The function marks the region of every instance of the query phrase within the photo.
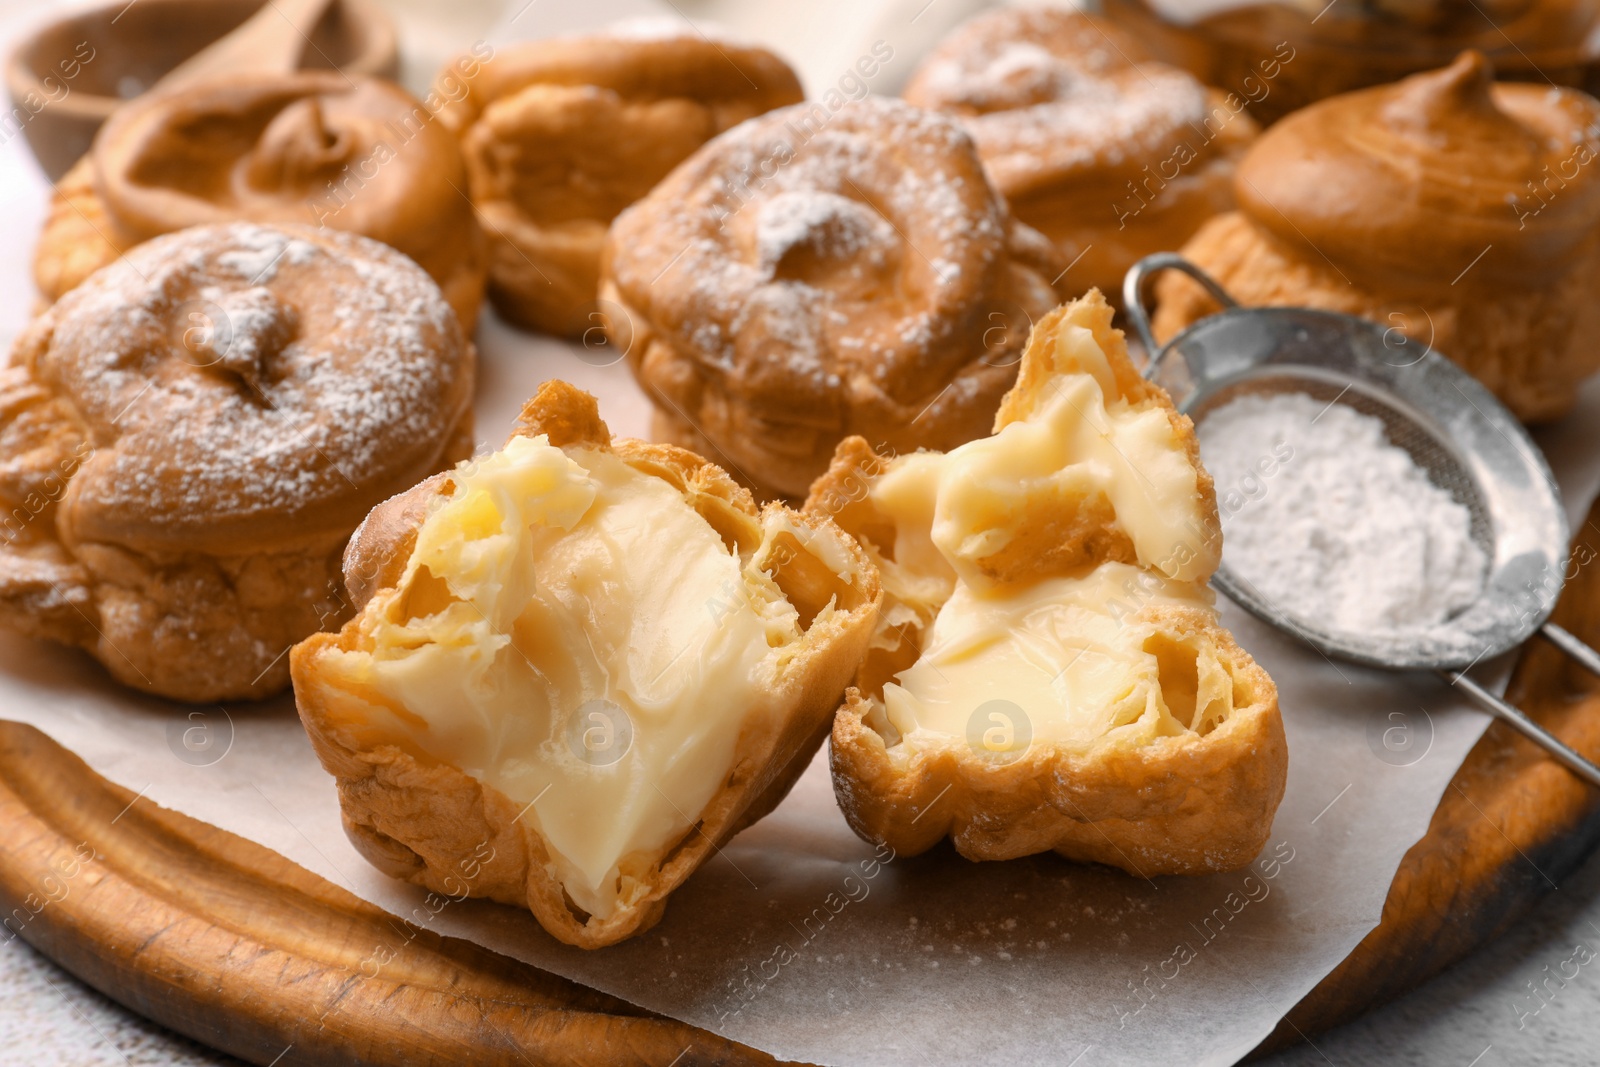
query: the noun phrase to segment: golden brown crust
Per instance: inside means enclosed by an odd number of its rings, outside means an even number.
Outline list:
[[[479,65],[460,96],[440,114],[459,135],[468,164],[471,194],[491,244],[491,297],[503,315],[529,328],[570,335],[594,326],[599,267],[607,227],[614,218],[705,142],[749,117],[803,99],[797,76],[780,58],[759,47],[705,39],[683,30],[663,36],[633,34],[625,24],[613,32],[526,42],[504,48]],[[468,57],[462,57],[441,75],[451,80]]]
[[[1243,304],[1316,307],[1364,317],[1448,356],[1497,394],[1519,418],[1533,423],[1558,418],[1572,408],[1579,383],[1600,366],[1600,351],[1591,341],[1600,325],[1600,308],[1592,297],[1600,270],[1600,178],[1583,163],[1600,155],[1600,102],[1576,91],[1494,83],[1484,57],[1468,51],[1449,67],[1381,87],[1331,98],[1286,119],[1262,137],[1240,165],[1237,191],[1241,210],[1209,222],[1182,250]],[[1216,308],[1195,284],[1170,272],[1158,282],[1155,333],[1163,341]]]
[[[850,580],[818,571],[805,551],[783,553],[762,531],[762,518],[778,505],[759,510],[748,492],[712,463],[679,448],[624,439],[612,442],[592,396],[558,381],[546,383],[525,407],[514,434],[552,434],[571,446],[610,451],[635,468],[670,483],[724,537],[747,551],[768,552],[777,585],[803,614],[834,598],[839,609],[812,622],[776,703],[785,712],[744,724],[730,774],[693,827],[641,875],[645,890],[606,920],[576,912],[551,872],[549,851],[539,832],[517,818],[524,807],[455,768],[366,730],[338,687],[326,683],[320,658],[359,641],[359,619],[337,634],[315,634],[290,654],[300,714],[324,765],[337,778],[347,834],[368,859],[386,873],[446,894],[463,892],[529,908],[544,928],[563,942],[590,949],[611,944],[647,929],[661,917],[668,895],[733,835],[772,809],[802,772],[825,737],[833,711],[865,648],[881,596],[877,572],[861,548],[826,518],[789,512],[789,520],[831,540],[850,559]],[[404,562],[426,510],[412,499],[387,505],[356,537],[369,570],[389,576]],[[481,861],[483,873],[470,880],[460,876],[463,860]],[[442,491],[441,481],[419,496]]]
[[[235,74],[144,96],[121,110],[102,128],[89,155],[72,168],[58,186],[35,255],[34,278],[46,300],[54,300],[140,242],[190,226],[236,220],[307,225],[350,231],[382,241],[411,257],[436,280],[469,335],[476,320],[487,273],[486,244],[465,194],[467,173],[456,140],[420,103],[386,80],[304,70],[291,74]]]
[[[941,748],[921,745],[907,753],[893,753],[866,720],[872,706],[854,686],[834,722],[830,755],[838,801],[853,829],[866,840],[888,844],[900,855],[915,855],[948,836],[961,854],[972,860],[1004,860],[1052,850],[1070,859],[1103,863],[1145,877],[1163,874],[1200,874],[1241,868],[1253,860],[1265,842],[1286,782],[1287,751],[1274,683],[1209,612],[1167,609],[1157,621],[1142,611],[1129,621],[1157,625],[1161,633],[1179,638],[1198,636],[1211,642],[1234,679],[1234,712],[1210,732],[1161,738],[1144,745],[1119,746],[1106,741],[1085,753],[1038,740],[1015,762],[997,763],[975,756],[965,737],[952,737]]]
[[[1445,287],[1479,256],[1474,272],[1499,282],[1523,287],[1549,283],[1566,268],[1600,220],[1600,178],[1586,164],[1600,154],[1600,101],[1576,89],[1495,83],[1492,66],[1483,54],[1467,50],[1446,68],[1415,75],[1391,84],[1332,97],[1287,118],[1262,138],[1240,165],[1237,192],[1241,211],[1302,254],[1327,256],[1357,283],[1382,287],[1418,281]]]
[[[1220,624],[1197,589],[1197,606],[1148,603],[1125,619],[1125,626],[1147,629],[1147,651],[1179,649],[1212,656],[1232,681],[1232,712],[1214,726],[1184,723],[1185,732],[1143,741],[1112,734],[1084,747],[1036,738],[1017,759],[1000,763],[976,753],[966,736],[918,735],[917,744],[906,744],[884,720],[882,687],[918,659],[939,604],[904,603],[887,593],[872,647],[834,723],[831,755],[836,795],[852,827],[864,838],[913,855],[949,835],[962,855],[979,860],[1012,858],[1050,849],[1075,859],[1106,863],[1142,875],[1223,871],[1249,863],[1264,842],[1285,785],[1287,755],[1275,685]],[[1197,474],[1204,534],[1220,538],[1213,483],[1200,464],[1192,426],[1160,389],[1139,378],[1103,299],[1095,292],[1041,320],[1024,355],[1017,385],[1002,404],[995,430],[1027,416],[1072,367],[1057,364],[1062,330],[1087,328],[1109,360],[1122,399],[1163,407]],[[1134,557],[1125,535],[1111,525],[1112,513],[1079,501],[1081,514],[1030,515],[1019,539],[1025,548],[981,561],[983,572],[1004,583],[1027,583]],[[831,516],[869,547],[894,544],[893,527],[869,499],[872,485],[890,462],[857,437],[843,442],[828,473],[813,486],[806,510]],[[1066,545],[1050,543],[1057,536],[1080,539]]]
[[[55,185],[39,241],[34,252],[33,271],[36,285],[47,304],[79,284],[95,271],[112,262],[134,243],[132,238],[122,235],[95,189],[92,156],[85,155]]]
[[[1029,325],[1057,303],[1050,282],[1061,272],[1054,251],[1039,234],[1013,220],[985,177],[970,139],[952,119],[892,101],[870,98],[829,113],[819,104],[783,109],[750,121],[708,144],[615,221],[607,246],[601,295],[615,305],[607,327],[655,403],[668,440],[706,448],[763,495],[799,497],[826,467],[835,444],[855,432],[898,451],[952,446],[982,435],[1010,382]]]
[[[0,380],[0,497],[7,519],[0,555],[0,603],[11,628],[84,647],[124,684],[177,699],[197,701],[260,698],[281,690],[289,680],[283,653],[293,642],[344,615],[338,557],[347,536],[371,504],[456,458],[463,432],[470,434],[475,354],[437,288],[411,261],[377,242],[334,231],[233,224],[192,229],[148,242],[64,296],[23,333]]]
[[[609,429],[600,417],[597,403],[592,396],[559,381],[553,381],[543,388],[526,403],[515,426],[514,433],[526,436],[547,435],[551,444],[560,447],[576,444],[588,444],[604,448],[612,445]]]
[[[449,490],[449,473],[442,471],[377,505],[353,532],[341,556],[341,572],[352,611],[359,612],[380,589],[397,584],[415,544],[417,531],[433,498]]]
[[[956,28],[917,68],[903,93],[909,102],[959,115],[973,133],[986,169],[1018,218],[1054,241],[1065,263],[1073,264],[1062,283],[1063,294],[1077,295],[1097,287],[1116,302],[1126,270],[1145,255],[1178,247],[1208,218],[1232,207],[1235,164],[1259,130],[1239,100],[1206,88],[1179,69],[1151,61],[1142,47],[1116,26],[1082,12],[1046,7],[1005,7],[983,13]]]

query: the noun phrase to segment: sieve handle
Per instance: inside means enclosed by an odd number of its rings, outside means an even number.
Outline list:
[[[1125,276],[1123,286],[1123,300],[1127,319],[1145,348],[1147,355],[1145,373],[1147,378],[1156,366],[1156,357],[1160,349],[1151,332],[1149,316],[1144,299],[1149,280],[1155,275],[1166,270],[1176,270],[1187,275],[1198,283],[1225,309],[1237,307],[1237,303],[1215,279],[1178,253],[1164,252],[1146,256],[1131,267]]]
[[[1543,748],[1560,763],[1590,785],[1600,787],[1600,768],[1555,737],[1519,709],[1491,693],[1463,673],[1451,670],[1443,670],[1437,673],[1452,685],[1462,690],[1483,708]],[[1568,638],[1577,641],[1568,634]],[[1589,655],[1595,655],[1591,649]]]
[[[1592,673],[1600,676],[1600,653],[1566,629],[1552,622],[1546,622],[1541,628],[1541,633],[1555,645]]]

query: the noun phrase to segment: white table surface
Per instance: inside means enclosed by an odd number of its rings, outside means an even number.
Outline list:
[[[1499,1067],[1506,1064],[1587,1065],[1600,1062],[1600,883],[1600,855],[1596,855],[1504,936],[1418,991],[1350,1025],[1267,1061],[1274,1067],[1432,1065],[1440,1067]],[[0,1067],[92,1067],[126,1065],[231,1065],[240,1062],[204,1048],[143,1019],[65,973],[21,941],[0,942]],[[431,72],[460,44],[477,39],[495,22],[502,0],[383,0],[400,23],[405,57],[402,76],[414,90],[424,86]],[[803,74],[811,84],[829,71],[830,13],[862,0],[761,0],[762,13],[752,0],[678,0],[677,6],[697,18],[710,17],[737,26],[755,17],[781,24],[781,39],[813,41],[818,58]],[[1596,958],[1554,994],[1546,1003],[1531,998],[1530,989],[1558,969],[1580,943],[1596,953]],[[28,0],[0,0],[0,34],[17,21],[37,17],[42,7]],[[971,8],[976,0],[934,0],[955,9]],[[31,300],[31,294],[4,293],[0,302]]]

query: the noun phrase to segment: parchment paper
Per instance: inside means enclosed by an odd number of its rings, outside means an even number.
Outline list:
[[[588,953],[558,945],[519,910],[474,902],[444,902],[376,874],[343,838],[333,785],[305,741],[290,701],[193,709],[129,694],[83,655],[21,639],[0,637],[0,715],[37,726],[147,802],[173,808],[249,838],[422,927],[478,943],[786,1058],[841,1065],[1231,1063],[1246,1052],[1375,925],[1398,860],[1425,830],[1441,792],[1487,722],[1433,678],[1386,675],[1331,663],[1224,605],[1224,620],[1278,682],[1291,753],[1288,790],[1265,851],[1250,870],[1207,878],[1151,880],[1045,857],[1000,864],[969,864],[945,848],[912,860],[878,853],[852,836],[834,804],[823,753],[775,814],[737,839],[674,896],[662,924],[625,945]],[[614,432],[643,434],[649,408],[614,353],[515,333],[489,315],[480,330],[479,434],[484,444],[498,443],[537,382],[559,375],[597,393]],[[0,332],[15,334],[32,300],[27,265],[46,190],[19,138],[0,148],[0,190],[7,208],[0,264]],[[1600,481],[1600,388],[1590,388],[1578,413],[1543,439],[1577,522]],[[368,953],[370,974],[407,949],[400,932]],[[1502,664],[1479,669],[1503,681]]]

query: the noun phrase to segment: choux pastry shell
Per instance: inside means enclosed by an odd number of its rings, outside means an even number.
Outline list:
[[[1061,284],[1074,297],[1095,286],[1116,299],[1126,270],[1145,255],[1177,248],[1210,218],[1233,207],[1232,178],[1237,161],[1259,130],[1240,100],[1204,86],[1182,70],[1150,60],[1138,42],[1110,23],[1082,12],[1050,7],[1003,7],[981,14],[955,29],[918,67],[903,93],[909,102],[958,115],[971,131],[989,175],[1018,218],[1051,238],[1070,267]]]
[[[607,329],[656,406],[655,435],[709,455],[763,495],[802,497],[841,439],[855,433],[902,451],[950,447],[985,433],[1003,393],[1011,384],[1029,325],[1058,302],[1051,286],[1063,266],[1045,238],[1015,220],[985,177],[971,139],[952,118],[870,96],[830,114],[819,104],[782,109],[745,123],[705,146],[613,224],[603,268],[602,297],[613,303]]]
[[[1263,135],[1242,162],[1237,177],[1238,211],[1211,220],[1182,250],[1243,304],[1307,306],[1362,316],[1449,357],[1485,384],[1524,421],[1550,421],[1571,409],[1579,383],[1600,366],[1600,300],[1600,175],[1592,164],[1600,151],[1600,102],[1577,90],[1496,82],[1484,56],[1466,51],[1450,67],[1322,101],[1286,118]],[[1162,341],[1215,309],[1208,297],[1188,280],[1170,272],[1158,282],[1154,331]],[[1397,350],[1396,361],[1415,358]]]
[[[380,870],[442,894],[478,896],[526,908],[554,938],[586,949],[612,944],[654,925],[673,890],[735,834],[775,807],[821,745],[838,699],[866,649],[880,597],[877,573],[860,547],[829,520],[770,504],[762,509],[718,467],[680,448],[611,438],[592,397],[562,382],[550,382],[530,401],[505,448],[424,483],[375,510],[352,541],[344,565],[360,611],[339,633],[314,635],[291,654],[299,710],[319,756],[337,780],[347,833]]]
[[[886,598],[870,651],[834,722],[831,755],[836,795],[850,825],[864,838],[915,855],[946,837],[970,860],[1007,859],[1045,851],[1116,866],[1140,876],[1212,872],[1245,866],[1263,845],[1285,786],[1287,756],[1275,685],[1220,624],[1206,582],[1219,561],[1220,535],[1212,481],[1199,462],[1192,425],[1133,368],[1104,298],[1093,292],[1039,322],[1024,355],[1020,377],[996,416],[995,435],[947,453],[883,456],[851,437],[813,489],[807,511],[831,515],[860,540],[881,570]]]
[[[232,223],[185,230],[145,242],[72,289],[23,332],[0,379],[0,501],[5,513],[0,551],[0,615],[13,630],[85,648],[125,685],[174,699],[202,702],[266,697],[288,685],[288,646],[347,615],[338,565],[345,541],[371,506],[470,452],[475,354],[435,283],[413,262],[384,244],[342,231]]]
[[[455,79],[455,64],[442,76],[466,87],[440,116],[459,136],[467,162],[471,195],[490,241],[490,295],[501,314],[525,327],[563,335],[580,334],[604,321],[596,301],[599,264],[607,229],[615,215],[647,193],[674,167],[710,139],[754,115],[803,99],[797,76],[781,59],[761,47],[700,37],[682,21],[636,20],[587,36],[553,38],[501,47],[470,79]]]
[[[418,263],[437,282],[470,336],[483,294],[487,269],[485,245],[466,194],[466,171],[456,141],[423,104],[387,80],[326,71],[301,71],[287,74],[239,73],[147,94],[121,107],[96,136],[93,148],[59,183],[34,258],[35,281],[46,300],[51,302],[142,241],[187,227],[240,220],[271,224],[297,224],[355,232],[391,245]]]

